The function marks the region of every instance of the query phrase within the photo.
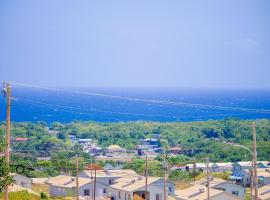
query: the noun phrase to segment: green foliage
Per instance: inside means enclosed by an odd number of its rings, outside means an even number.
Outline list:
[[[78,156],[83,157],[86,163],[90,163],[90,154],[83,153],[81,145],[71,146],[68,137],[69,133],[79,138],[93,138],[100,146],[105,148],[112,144],[117,144],[124,148],[132,150],[138,144],[140,139],[153,137],[156,134],[160,134],[161,138],[158,142],[167,147],[176,146],[180,146],[184,151],[183,155],[171,156],[167,158],[170,165],[184,164],[194,159],[198,162],[204,161],[205,157],[209,157],[211,162],[232,162],[251,159],[249,154],[245,149],[237,148],[225,143],[229,141],[241,144],[249,148],[252,148],[252,138],[251,121],[246,120],[226,119],[226,120],[184,123],[180,122],[163,123],[157,122],[126,122],[112,123],[84,122],[76,121],[66,124],[55,122],[48,128],[59,132],[56,134],[49,134],[47,124],[43,122],[31,123],[32,122],[13,123],[11,127],[13,138],[18,137],[25,137],[30,140],[26,142],[12,142],[12,149],[11,160],[13,165],[22,164],[36,169],[35,171],[25,170],[24,174],[33,177],[55,176],[64,171],[74,172],[74,165],[70,162],[73,157]],[[258,160],[270,160],[270,120],[257,120],[257,136]],[[144,161],[136,159],[130,167],[141,173],[144,173]],[[163,161],[161,157],[157,157],[153,163],[156,163],[151,173],[158,174],[157,170],[162,167],[159,161]],[[5,127],[3,121],[0,125],[0,136],[4,137]],[[36,157],[47,156],[52,159],[49,161],[38,161]],[[127,167],[132,164],[128,164],[124,167]],[[4,166],[3,161],[1,166]]]

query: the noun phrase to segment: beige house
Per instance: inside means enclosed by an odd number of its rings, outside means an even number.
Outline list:
[[[49,195],[52,197],[56,197],[60,196],[62,197],[71,196],[75,196],[76,194],[77,188],[76,181],[76,177],[71,176],[59,175],[59,176],[51,178],[46,182],[49,186]],[[89,178],[85,178],[79,177],[78,179],[79,191],[78,189],[79,195],[79,196],[83,197],[92,198],[94,195],[94,180]],[[102,190],[101,192],[100,192],[96,190],[95,195],[96,195],[96,199],[102,199],[104,195]],[[97,181],[96,184],[96,189],[99,188],[103,187],[103,184]]]
[[[180,190],[175,190],[176,200],[207,200],[207,189],[205,186],[195,185],[186,189]],[[211,200],[240,200],[242,199],[238,197],[229,193],[225,192],[224,191],[210,188],[209,191],[209,195]]]
[[[111,197],[111,200],[142,200],[146,198],[145,191],[145,185],[146,181],[144,176],[135,176],[133,177],[125,177],[118,179],[110,186],[108,190]],[[163,178],[157,177],[148,177],[147,182],[147,199],[152,200],[163,200],[164,198],[164,183]],[[166,193],[166,197],[170,196],[174,194],[174,185],[171,181],[167,181],[166,186],[167,186]]]
[[[114,183],[114,181],[120,178],[125,177],[132,177],[137,175],[135,171],[130,169],[123,169],[119,170],[96,170],[96,181],[103,184],[98,188],[97,189],[99,193],[103,192],[104,194],[108,194],[108,187]],[[94,171],[88,170],[84,170],[83,172],[79,174],[79,176],[85,178],[89,178],[94,177]]]
[[[116,157],[114,156],[118,157],[124,155],[126,155],[127,150],[123,148],[118,145],[111,145],[107,147],[106,151],[106,155],[109,156]]]

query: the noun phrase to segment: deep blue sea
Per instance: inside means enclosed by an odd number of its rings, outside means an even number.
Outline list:
[[[86,95],[71,93],[64,91],[55,91],[40,89],[33,89],[18,87],[12,87],[12,94],[11,117],[11,121],[45,121],[49,123],[54,121],[65,122],[69,122],[75,120],[88,120],[102,122],[136,121],[140,120],[169,122],[174,121],[197,121],[217,119],[222,119],[231,117],[241,119],[270,119],[270,113],[263,113],[221,109],[197,107],[185,105],[176,105],[134,101],[130,99],[121,99],[98,96]],[[219,106],[248,108],[251,109],[263,109],[270,110],[270,90],[242,90],[208,89],[96,89],[74,88],[72,90],[81,91],[86,91],[111,95],[130,97],[134,98],[149,99],[197,104],[203,104]],[[5,120],[5,102],[3,96],[0,99],[0,116],[1,120]]]

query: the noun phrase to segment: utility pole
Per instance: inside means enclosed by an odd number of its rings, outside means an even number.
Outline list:
[[[11,100],[10,95],[11,91],[10,85],[8,83],[5,85],[4,81],[2,85],[6,87],[3,88],[4,94],[6,97],[6,143],[5,154],[6,164],[9,165],[10,161],[10,108]],[[4,199],[7,200],[8,200],[8,186],[5,186]]]
[[[147,200],[148,198],[148,158],[146,153],[145,166],[145,199]]]
[[[91,178],[91,182],[92,184],[93,176],[93,165],[92,156],[91,154],[90,165]],[[91,187],[91,194],[92,200],[93,200],[93,187]]]
[[[255,199],[257,200],[258,198],[258,185],[257,170],[257,152],[256,147],[257,149],[256,144],[256,123],[254,122],[252,123],[253,133],[253,158],[254,174],[254,183],[255,195]]]
[[[94,200],[96,199],[96,167],[94,170]]]
[[[254,198],[253,189],[253,178],[254,180],[253,173],[253,168],[252,170],[253,166],[253,162],[252,164],[252,168],[250,170],[250,190],[251,200],[255,199]]]
[[[76,194],[77,200],[79,200],[79,187],[78,172],[79,164],[78,157],[76,157]]]
[[[166,192],[167,194],[166,189],[166,171],[167,167],[166,164],[167,166],[166,159],[166,154],[165,145],[164,143],[163,156],[164,170],[164,200],[168,199],[167,198]]]
[[[207,199],[210,200],[210,181],[209,166],[209,157],[207,157],[206,160],[207,174]]]

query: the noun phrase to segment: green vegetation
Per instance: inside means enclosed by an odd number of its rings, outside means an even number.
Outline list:
[[[54,176],[62,172],[67,171],[74,173],[75,166],[72,160],[75,156],[81,156],[84,160],[80,162],[80,168],[82,169],[86,163],[90,163],[90,155],[82,152],[82,147],[78,145],[72,146],[67,135],[71,134],[79,138],[93,138],[102,148],[112,144],[116,144],[128,149],[134,149],[135,145],[139,143],[139,139],[154,137],[156,134],[161,136],[160,143],[165,142],[166,146],[179,146],[184,150],[184,154],[167,158],[170,165],[179,165],[196,160],[196,162],[203,162],[205,157],[209,157],[211,162],[221,162],[246,160],[250,160],[250,154],[244,149],[231,146],[228,142],[239,143],[251,149],[252,139],[251,121],[245,120],[227,119],[218,121],[192,122],[185,123],[179,122],[168,123],[154,122],[129,122],[109,123],[87,122],[76,121],[66,124],[62,124],[58,122],[48,125],[44,122],[30,123],[32,122],[13,123],[11,129],[12,138],[21,137],[30,139],[27,141],[21,142],[13,140],[11,145],[12,149],[12,164],[22,164],[36,170],[33,171],[26,168],[24,174],[33,177],[41,177]],[[258,160],[270,160],[270,120],[257,120],[257,132]],[[132,163],[128,163],[123,167],[135,169],[138,173],[143,173],[144,169],[144,161],[139,159],[134,159]],[[158,156],[155,160],[148,163],[153,169],[150,175],[159,175],[162,167],[162,158]],[[44,161],[39,161],[36,157],[46,157],[47,155],[52,160]],[[4,123],[0,123],[0,136],[4,136]],[[56,132],[49,134],[47,128],[48,127]],[[181,177],[177,173],[170,178]],[[187,177],[184,173],[182,177]],[[104,165],[104,163],[99,164]]]
[[[10,184],[11,183],[10,168],[6,161],[4,156],[3,156],[1,157],[0,158],[0,192],[2,192],[5,187],[6,186]],[[4,141],[3,135],[0,135],[0,152],[3,152],[6,146],[5,142]]]

